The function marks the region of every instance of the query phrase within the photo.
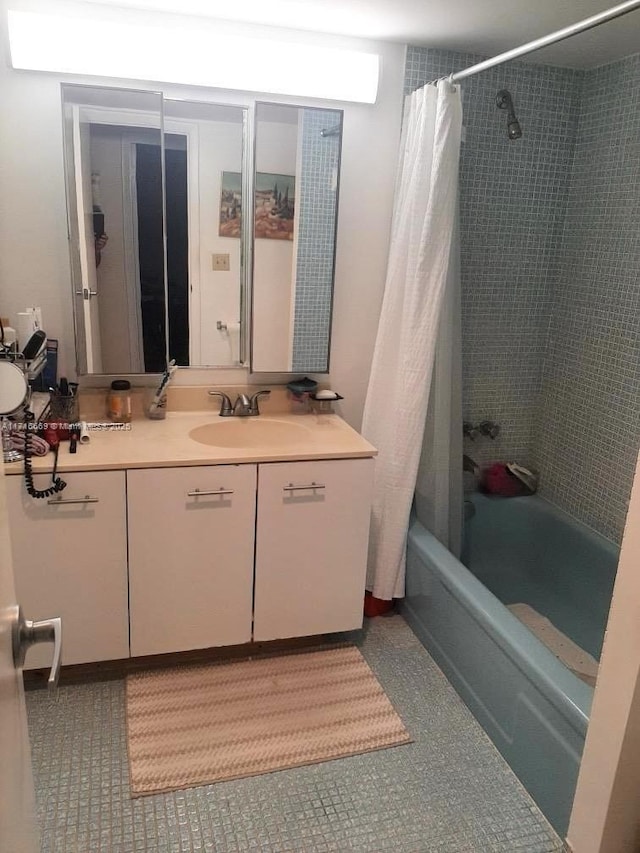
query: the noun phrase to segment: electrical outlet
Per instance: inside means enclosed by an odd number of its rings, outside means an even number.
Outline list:
[[[212,253],[212,271],[230,271],[230,257],[229,253],[220,254]]]

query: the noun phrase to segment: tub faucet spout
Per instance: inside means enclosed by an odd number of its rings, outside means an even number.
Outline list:
[[[479,476],[480,470],[478,464],[468,455],[464,453],[463,460],[463,471],[467,471],[473,473],[476,477]]]

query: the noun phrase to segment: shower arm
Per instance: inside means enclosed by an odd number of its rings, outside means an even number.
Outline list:
[[[510,140],[514,140],[519,139],[522,135],[522,130],[519,122],[516,116],[512,97],[510,93],[507,89],[502,89],[497,93],[496,104],[499,109],[507,110],[507,122],[508,136]]]
[[[503,89],[497,93],[496,102],[497,107],[501,109],[506,109],[508,112],[508,121],[516,120],[515,111],[512,98],[510,94],[507,90]]]

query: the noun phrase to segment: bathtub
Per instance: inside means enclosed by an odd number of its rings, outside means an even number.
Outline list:
[[[600,654],[618,559],[617,547],[538,496],[504,499],[478,494],[473,496],[472,516],[466,524],[462,563],[425,529],[417,518],[412,518],[408,534],[406,596],[403,603],[404,616],[556,830],[564,837],[567,828],[594,690],[560,662],[548,648],[506,608],[519,602],[530,605],[597,660]]]

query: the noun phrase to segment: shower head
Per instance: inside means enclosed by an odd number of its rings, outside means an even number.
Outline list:
[[[514,140],[522,137],[522,130],[518,121],[515,117],[512,121],[509,121],[507,126],[508,132],[508,136],[510,140]]]
[[[507,110],[507,121],[508,139],[514,140],[522,137],[522,130],[518,120],[515,114],[512,97],[508,90],[503,89],[497,92],[496,103],[498,108]]]
[[[324,128],[320,130],[321,137],[329,137],[336,136],[340,135],[341,129],[341,124],[336,125],[329,128]]]

